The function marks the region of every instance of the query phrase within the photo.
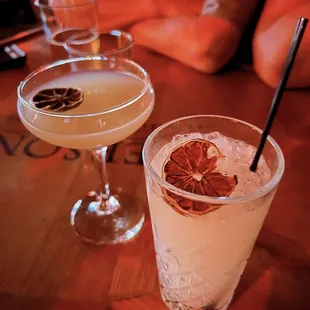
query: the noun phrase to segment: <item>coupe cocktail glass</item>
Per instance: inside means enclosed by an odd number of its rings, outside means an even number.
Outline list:
[[[107,147],[120,141],[131,135],[143,125],[151,114],[154,104],[154,92],[147,72],[135,62],[118,58],[108,58],[96,56],[59,61],[40,68],[29,75],[20,85],[18,89],[18,112],[21,120],[27,129],[37,137],[52,144],[73,149],[88,149],[95,161],[100,178],[100,187],[90,192],[83,198],[78,200],[71,211],[71,223],[76,231],[85,241],[96,244],[110,244],[124,242],[135,236],[142,226],[144,219],[144,211],[141,202],[136,198],[129,195],[124,191],[111,193],[106,171],[106,161]],[[66,102],[71,103],[80,99],[79,95],[83,97],[83,101],[73,108],[56,111],[51,109],[57,109],[57,94],[52,95],[44,90],[58,89],[58,93],[68,92],[66,96],[73,94]],[[43,91],[43,95],[38,99],[53,100],[55,105],[48,108],[38,108],[34,103],[35,94]]]

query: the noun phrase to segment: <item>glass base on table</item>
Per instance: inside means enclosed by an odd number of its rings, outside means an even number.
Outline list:
[[[87,196],[77,201],[74,206],[71,212],[71,224],[78,235],[86,242],[97,245],[123,243],[133,238],[141,230],[145,217],[143,204],[140,200],[129,195],[120,190],[116,193],[111,195],[108,200],[104,200],[96,191],[89,192]],[[105,208],[101,208],[103,202],[105,204]]]
[[[227,310],[230,305],[230,302],[224,305],[219,307],[211,305],[212,306],[205,306],[198,308],[192,307],[185,304],[179,303],[178,302],[164,301],[165,304],[169,310]]]
[[[185,299],[181,296],[182,302],[175,300],[170,300],[166,298],[167,294],[161,289],[161,296],[164,303],[169,310],[228,310],[232,300],[234,292],[234,290],[217,302],[208,302],[203,306],[200,305],[202,300],[206,299],[205,296],[199,296],[202,291],[195,291],[195,286],[187,289],[187,295],[185,292],[187,288],[178,290],[176,289],[172,290],[174,294],[178,294],[182,295],[182,293],[186,295]],[[192,295],[194,297],[189,297]],[[171,294],[171,290],[169,293]],[[199,290],[199,284],[198,287]]]

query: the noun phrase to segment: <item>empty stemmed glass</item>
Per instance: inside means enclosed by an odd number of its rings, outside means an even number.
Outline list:
[[[103,56],[110,57],[114,56],[128,59],[132,59],[132,49],[134,42],[132,36],[128,33],[123,31],[117,30],[112,30],[108,32],[99,33],[99,32],[90,30],[77,33],[68,38],[68,39],[64,45],[65,50],[68,52],[69,57],[80,57],[92,55],[99,55]]]

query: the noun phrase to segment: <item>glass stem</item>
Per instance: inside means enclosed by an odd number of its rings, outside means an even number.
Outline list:
[[[110,190],[107,173],[106,166],[107,147],[106,146],[91,150],[91,153],[94,159],[96,166],[96,168],[99,174],[100,185],[99,192],[98,194],[102,197],[103,201],[103,202],[109,199],[110,197]]]
[[[100,187],[97,192],[98,199],[98,203],[97,210],[102,215],[109,215],[117,211],[120,207],[118,200],[113,196],[111,196],[110,189],[106,167],[107,147],[105,146],[103,147],[97,148],[90,151],[95,163],[98,174],[99,172]]]

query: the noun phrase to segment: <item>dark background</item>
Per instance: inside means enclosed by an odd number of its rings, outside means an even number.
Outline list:
[[[22,31],[30,29],[39,24],[37,17],[30,2],[32,0],[0,0],[0,40],[6,38],[15,34]]]

